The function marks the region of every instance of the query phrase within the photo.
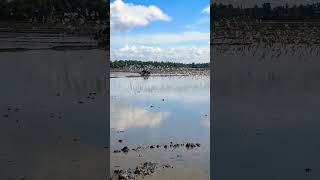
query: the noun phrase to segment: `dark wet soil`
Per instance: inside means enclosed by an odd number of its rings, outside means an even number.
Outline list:
[[[135,168],[131,169],[132,168],[126,169],[115,169],[111,177],[111,180],[120,180],[135,179],[140,178],[138,177],[144,178],[144,176],[149,176],[155,173],[156,171],[157,170],[161,168],[161,169],[168,168],[172,168],[174,167],[168,164],[161,164],[150,162],[144,162],[144,163],[137,165]]]

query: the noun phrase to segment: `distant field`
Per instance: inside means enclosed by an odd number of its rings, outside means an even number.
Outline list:
[[[309,87],[313,86],[313,90],[317,86],[314,84],[320,77],[320,60],[319,62],[320,49],[319,45],[320,41],[320,22],[262,22],[231,21],[218,24],[217,22],[211,34],[211,61],[214,68],[214,76],[217,92],[225,93],[230,89],[238,89],[234,92],[242,93],[249,93],[254,90],[264,90],[266,87],[275,85],[296,90],[304,90]]]
[[[78,26],[65,25],[60,23],[33,23],[26,21],[1,21],[0,24],[0,32],[6,32],[27,33],[42,33],[59,34],[63,33],[68,34],[77,34],[88,35],[92,34],[97,33],[97,28],[94,23],[91,22],[84,25]]]
[[[269,22],[261,21],[254,21],[228,20],[223,22],[213,22],[212,26],[211,42],[214,46],[214,47],[226,45],[250,45],[262,42],[270,45],[274,43],[293,44],[309,44],[316,45],[320,44],[320,21],[312,22],[278,22],[267,21]]]

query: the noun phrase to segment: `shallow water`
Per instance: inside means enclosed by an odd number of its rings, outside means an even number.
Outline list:
[[[43,50],[30,50],[32,51],[0,52],[0,86],[1,90],[0,99],[0,118],[1,122],[0,129],[0,179],[15,179],[52,180],[57,179],[61,180],[100,179],[105,179],[108,159],[107,149],[103,147],[107,144],[107,130],[108,126],[106,110],[107,106],[107,79],[105,73],[106,52],[98,50],[65,51]],[[94,99],[87,98],[92,91],[96,93]]]
[[[119,78],[113,78],[110,80],[111,108],[111,120],[110,124],[111,130],[110,135],[111,171],[118,168],[123,169],[134,168],[137,164],[147,161],[162,163],[168,163],[174,167],[171,169],[165,169],[150,176],[145,176],[145,179],[209,179],[210,173],[209,174],[210,165],[209,161],[210,147],[209,137],[210,131],[210,118],[209,114],[210,104],[210,91],[209,93],[210,81],[209,76],[185,76],[151,77],[144,79],[141,77],[125,77],[117,74]],[[184,147],[164,149],[164,145],[170,145],[171,140],[174,143],[185,143],[187,142],[200,143],[201,147],[188,150]],[[159,145],[162,147],[153,149],[147,148],[140,151],[130,151],[126,154],[122,153],[113,153],[114,150],[127,146],[131,149],[139,146],[146,147],[152,145]],[[120,139],[124,141],[121,143],[117,142]]]
[[[318,138],[320,125],[319,120],[320,91],[319,80],[319,63],[317,54],[310,54],[300,57],[296,55],[285,54],[276,59],[267,58],[263,59],[259,56],[246,55],[242,56],[225,53],[219,55],[212,53],[215,60],[215,76],[213,80],[214,87],[214,115],[212,124],[214,128],[212,141],[214,142],[214,156],[211,160],[212,174],[215,179],[228,180],[240,179],[239,180],[253,179],[266,180],[271,179],[275,180],[286,179],[294,180],[307,179],[319,179],[320,175],[319,171],[320,163],[319,149],[320,145]],[[285,51],[285,46],[280,48]],[[266,54],[270,56],[271,52]]]

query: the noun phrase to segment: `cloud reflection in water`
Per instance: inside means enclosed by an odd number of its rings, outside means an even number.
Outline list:
[[[158,126],[164,120],[168,117],[169,113],[167,112],[154,112],[150,110],[141,107],[137,107],[132,105],[124,104],[117,102],[111,102],[111,124],[110,122],[111,127],[118,130],[122,130],[134,127],[148,127],[153,128]]]

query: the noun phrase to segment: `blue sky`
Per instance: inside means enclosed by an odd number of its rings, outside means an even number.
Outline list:
[[[200,19],[205,19],[210,20],[208,14],[201,13],[202,9],[209,5],[209,0],[171,0],[172,1],[166,0],[131,0],[130,3],[142,4],[147,6],[150,5],[154,5],[160,8],[161,10],[172,18],[171,22],[156,21],[151,24],[145,28],[137,28],[133,31],[138,32],[148,33],[161,32],[180,32],[186,30],[186,25],[194,23]],[[202,30],[207,31],[209,30],[208,23],[197,26]],[[128,1],[123,1],[126,2]]]
[[[189,1],[175,0],[115,0],[110,3],[111,17],[110,21],[111,25],[111,60],[124,59],[149,60],[157,60],[181,62],[189,63],[192,62],[209,62],[209,52],[210,20],[208,8],[210,0],[187,0]]]

